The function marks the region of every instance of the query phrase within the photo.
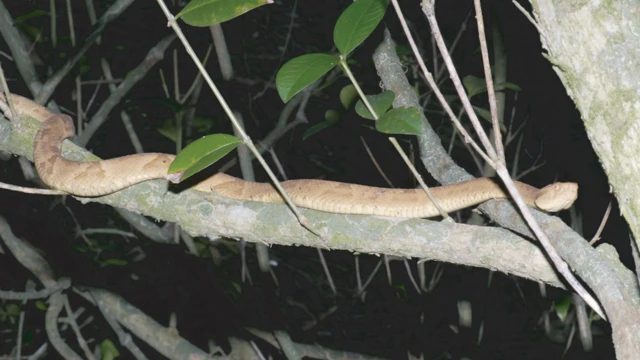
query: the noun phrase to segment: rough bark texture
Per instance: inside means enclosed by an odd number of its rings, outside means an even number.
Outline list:
[[[637,68],[640,63],[640,2],[635,0],[599,1],[569,1],[531,0],[542,44],[554,68],[580,112],[588,135],[607,175],[613,192],[618,200],[620,209],[636,239],[640,239],[640,187],[638,155],[640,151],[640,73]],[[635,316],[627,317],[622,306],[607,312],[612,323],[617,356],[621,359],[640,359],[640,323]],[[638,309],[628,302],[629,312],[638,314]]]

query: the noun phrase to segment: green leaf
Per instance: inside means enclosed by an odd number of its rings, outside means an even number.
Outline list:
[[[161,127],[157,128],[157,131],[162,135],[169,139],[173,142],[177,142],[177,128],[173,122],[174,121],[165,121]]]
[[[388,4],[388,0],[358,0],[351,4],[340,16],[334,28],[334,42],[340,53],[346,58],[348,54],[366,39],[374,30],[384,16]]]
[[[340,119],[340,113],[335,110],[328,110],[325,114],[325,120],[319,123],[314,125],[306,130],[303,134],[303,141],[319,132],[331,127],[339,123]]]
[[[276,86],[281,99],[286,103],[299,92],[317,80],[333,68],[339,60],[337,55],[321,54],[309,54],[294,58],[285,63],[279,71],[276,77]]]
[[[23,346],[28,346],[32,342],[34,335],[34,331],[31,329],[25,329],[23,333]]]
[[[405,302],[408,300],[408,296],[406,287],[402,284],[392,284],[392,288],[396,289],[395,290],[396,296],[400,301]]]
[[[484,93],[487,90],[486,85],[484,78],[477,77],[472,75],[468,75],[463,78],[463,84],[466,90],[469,97],[470,98],[478,94]]]
[[[376,129],[380,132],[388,134],[393,134],[416,135],[422,133],[422,120],[419,111],[413,107],[403,107],[394,109],[386,113],[376,121]]]
[[[199,134],[201,135],[210,133],[214,123],[214,119],[207,117],[195,116],[191,125],[194,132],[194,134]],[[177,128],[175,124],[175,119],[171,118],[167,119],[164,119],[161,126],[156,129],[159,133],[175,143],[177,140]]]
[[[48,305],[43,301],[41,300],[37,300],[35,303],[36,308],[42,311],[46,311],[48,309]]]
[[[166,178],[175,184],[188,178],[216,162],[238,146],[242,141],[234,136],[226,134],[213,134],[201,138],[195,141],[183,149],[176,157],[170,166],[168,172],[169,176]]]
[[[350,84],[342,88],[339,95],[340,101],[345,109],[346,110],[348,110],[353,103],[357,98],[358,94],[354,85]]]
[[[397,55],[400,57],[405,56],[410,56],[414,53],[409,45],[400,44],[396,44],[395,50]]]
[[[561,298],[555,301],[554,302],[554,306],[556,313],[556,314],[560,320],[564,322],[565,319],[572,304],[572,297],[573,296],[569,295]]]
[[[475,113],[481,118],[490,123],[491,123],[491,115],[490,110],[488,110],[478,106],[472,105],[472,109],[473,108]]]
[[[487,91],[485,79],[470,75],[463,78],[463,83],[468,94],[469,98]],[[515,91],[521,91],[521,88],[516,84],[508,82],[502,82],[504,83],[494,84],[494,92],[503,91],[507,89]]]
[[[121,259],[114,258],[110,258],[99,262],[99,265],[102,267],[111,266],[109,265],[118,266],[126,266],[128,263],[128,261]]]
[[[373,108],[377,116],[381,117],[391,106],[396,95],[391,90],[386,90],[379,94],[373,95],[366,95],[366,98]],[[356,103],[355,109],[357,114],[367,119],[376,120],[361,100]]]
[[[191,0],[175,18],[177,19],[182,18],[188,25],[203,27],[212,25],[227,21],[243,14],[253,9],[263,5],[273,3],[273,0]]]
[[[14,317],[16,317],[20,315],[20,305],[19,305],[16,303],[8,303],[5,308],[8,315]]]
[[[45,16],[47,16],[50,14],[46,11],[41,9],[37,9],[23,15],[18,16],[14,18],[14,23],[21,23],[33,18]]]
[[[472,105],[472,109],[473,108],[475,113],[482,119],[486,121],[490,124],[492,122],[490,110],[488,110],[484,108],[478,106]],[[503,133],[507,131],[506,126],[502,123],[501,122],[500,127],[500,128]]]
[[[509,82],[504,82],[506,83],[498,84],[496,86],[496,91],[501,91],[505,89],[507,89],[515,91],[521,91],[522,89],[516,84]]]
[[[119,351],[117,347],[110,339],[107,338],[101,342],[100,347],[102,355],[102,356],[101,360],[112,360],[116,358],[120,355]]]

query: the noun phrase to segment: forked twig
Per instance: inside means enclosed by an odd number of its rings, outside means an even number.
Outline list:
[[[603,311],[598,303],[577,280],[566,264],[560,257],[524,202],[516,188],[505,166],[504,154],[494,149],[489,140],[472,108],[446,47],[435,16],[434,0],[424,0],[422,3],[424,12],[430,24],[432,33],[435,39],[456,89],[472,124],[487,154],[480,153],[496,171],[498,175],[502,180],[525,220],[538,239],[557,269],[572,287],[602,318],[606,319]],[[409,41],[412,49],[425,73],[425,78],[432,79],[419,55],[417,48],[405,23],[397,1],[391,0],[405,31],[405,35]],[[488,60],[486,40],[482,35],[480,39],[481,48],[484,53],[483,61],[488,72],[487,78],[491,78],[490,65],[484,60]],[[458,129],[464,130],[448,107],[442,96],[437,96],[443,106]],[[478,28],[484,28],[484,23],[481,15],[479,0],[474,0],[477,13]],[[432,88],[437,95],[439,90]],[[492,92],[492,88],[488,86],[488,91]],[[495,101],[495,95],[489,99]],[[494,127],[498,124],[494,121]],[[494,130],[499,132],[499,128]]]

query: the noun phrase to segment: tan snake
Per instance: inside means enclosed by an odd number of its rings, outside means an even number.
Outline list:
[[[147,180],[165,178],[170,163],[175,159],[173,155],[158,153],[135,154],[112,159],[93,162],[77,162],[64,159],[61,154],[62,140],[75,136],[72,118],[66,115],[54,114],[28,99],[12,94],[14,105],[18,111],[42,122],[34,141],[34,162],[42,181],[51,187],[79,196],[99,196],[109,194]],[[322,180],[305,179],[284,181],[282,185],[295,204],[301,207],[335,213],[362,214],[409,218],[426,218],[440,215],[422,189],[389,189]],[[491,199],[508,197],[500,186],[490,178],[479,178],[464,182],[431,188],[431,192],[444,210],[450,212],[476,205]],[[203,192],[213,191],[227,198],[282,204],[282,198],[271,184],[248,182],[222,173],[218,173],[191,188]],[[559,211],[570,207],[577,197],[577,183],[555,183],[539,189],[517,181],[516,186],[529,206],[551,212]]]

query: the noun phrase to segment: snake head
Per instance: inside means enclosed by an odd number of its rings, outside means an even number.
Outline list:
[[[553,183],[539,190],[539,193],[534,202],[539,209],[549,212],[556,212],[567,209],[574,203],[578,195],[578,183]]]

